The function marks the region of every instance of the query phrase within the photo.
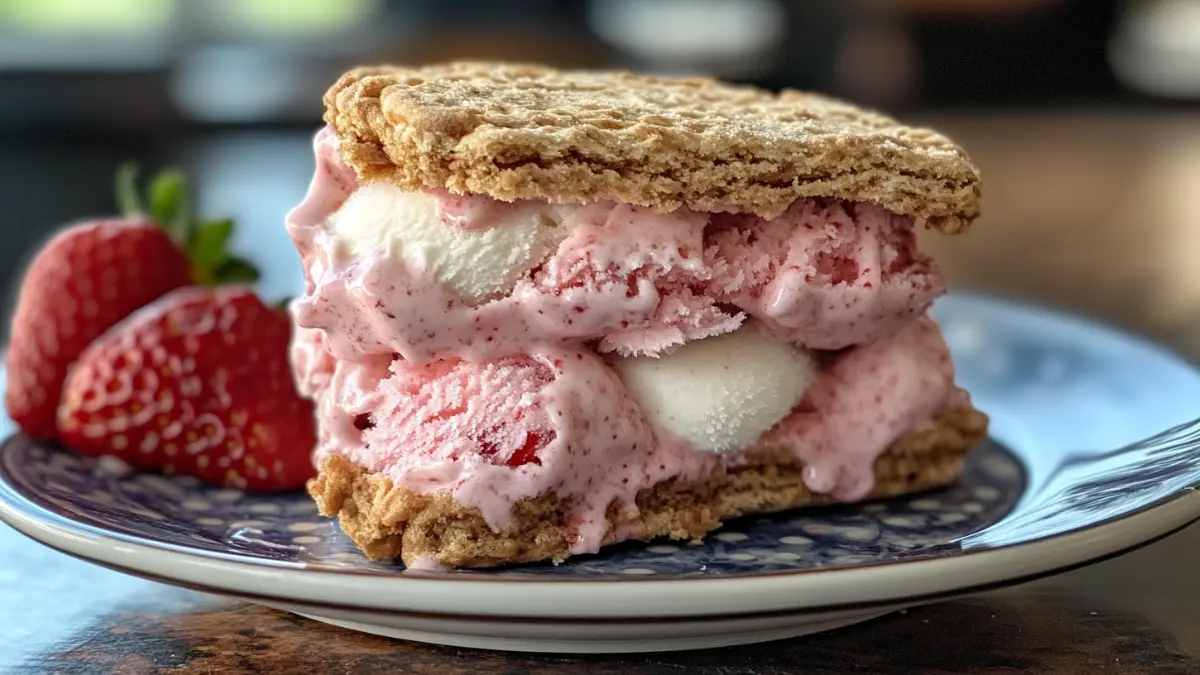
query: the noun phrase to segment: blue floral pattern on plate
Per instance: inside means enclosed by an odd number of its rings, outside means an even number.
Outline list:
[[[463,574],[504,574],[569,576],[734,574],[752,572],[795,570],[936,555],[956,546],[955,542],[1000,520],[1013,506],[1023,487],[1023,474],[1018,463],[1000,447],[990,442],[972,453],[964,477],[952,488],[895,500],[844,507],[833,507],[739,520],[699,543],[661,541],[612,547],[600,555],[575,558],[562,565],[531,565],[491,572],[459,572]],[[21,494],[32,496],[35,503],[82,525],[181,548],[249,557],[265,562],[394,573],[398,567],[370,563],[338,530],[334,523],[317,515],[314,503],[304,494],[256,495],[207,487],[190,478],[124,472],[116,463],[79,457],[17,438],[0,454],[0,476]]]
[[[1083,321],[992,300],[960,296],[943,299],[936,311],[956,360],[961,384],[972,392],[977,405],[991,415],[993,438],[969,455],[964,477],[948,489],[883,502],[805,510],[736,521],[698,543],[659,541],[621,545],[559,565],[531,565],[490,571],[457,571],[444,574],[551,579],[627,579],[633,577],[739,576],[902,562],[1017,544],[1076,531],[1150,508],[1200,486],[1200,434],[1195,423],[1175,428],[1164,437],[1155,434],[1196,415],[1195,402],[1200,401],[1200,376],[1178,358],[1138,340]],[[206,487],[189,478],[127,473],[113,463],[82,458],[17,437],[0,449],[0,511],[31,513],[54,528],[131,541],[167,550],[315,571],[392,575],[403,568],[370,563],[303,494],[264,496]]]

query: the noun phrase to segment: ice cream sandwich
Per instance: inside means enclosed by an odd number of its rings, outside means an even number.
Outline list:
[[[294,303],[293,365],[301,390],[318,404],[318,476],[308,487],[319,507],[372,558],[417,567],[482,567],[565,559],[626,540],[699,539],[731,518],[821,504],[855,502],[927,490],[954,482],[970,449],[986,435],[987,419],[956,384],[950,353],[927,310],[947,286],[935,263],[916,247],[917,228],[962,233],[979,214],[980,175],[965,153],[946,138],[820,95],[793,91],[777,93],[704,79],[673,79],[603,71],[563,71],[524,65],[459,63],[419,68],[359,68],[343,75],[325,95],[326,125],[314,138],[317,170],[307,196],[286,222],[303,261],[307,292]]]

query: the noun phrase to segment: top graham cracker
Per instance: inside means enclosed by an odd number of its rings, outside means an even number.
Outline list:
[[[934,131],[904,126],[890,118],[819,94],[790,90],[778,93],[701,78],[677,79],[610,71],[563,71],[531,65],[461,62],[416,68],[393,66],[358,68],[345,73],[325,94],[325,119],[338,136],[343,158],[364,180],[387,179],[406,189],[446,188],[453,192],[483,194],[499,200],[540,199],[569,204],[609,198],[662,211],[686,207],[699,211],[739,211],[771,218],[799,198],[821,197],[875,203],[947,233],[963,231],[979,214],[980,175],[962,148]]]

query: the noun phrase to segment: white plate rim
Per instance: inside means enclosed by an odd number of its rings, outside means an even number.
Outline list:
[[[42,519],[0,503],[0,518],[23,534],[67,554],[129,572],[223,594],[356,609],[451,616],[547,619],[668,619],[790,612],[824,612],[864,606],[918,603],[933,598],[1005,585],[1051,574],[1131,550],[1182,529],[1200,519],[1200,491],[1191,491],[1139,512],[1059,536],[960,555],[893,564],[746,577],[704,577],[668,580],[633,578],[629,582],[524,580],[514,584],[476,576],[447,579],[423,578],[403,573],[390,577],[326,573],[300,568],[270,567],[172,551],[87,533],[61,530]]]

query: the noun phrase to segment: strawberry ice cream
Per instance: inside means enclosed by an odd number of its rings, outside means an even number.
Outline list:
[[[480,364],[448,359],[418,366],[399,359],[388,364],[341,361],[321,407],[322,453],[341,453],[360,465],[416,492],[450,492],[462,504],[476,507],[495,529],[505,527],[513,503],[551,491],[575,505],[579,552],[595,551],[603,540],[606,508],[615,500],[625,500],[639,489],[681,475],[698,476],[717,459],[672,443],[661,444],[611,369],[596,355],[580,349],[560,349],[528,356],[508,357]]]
[[[933,261],[916,250],[912,220],[868,203],[801,199],[776,218],[682,210],[662,213],[613,201],[573,204],[530,201],[508,203],[436,190],[410,193],[383,181],[361,183],[339,159],[336,136],[324,130],[316,138],[317,171],[307,198],[287,219],[305,268],[307,293],[292,305],[298,331],[292,351],[300,390],[318,402],[321,445],[317,457],[339,456],[416,494],[450,494],[499,532],[509,526],[513,505],[552,493],[567,507],[576,533],[571,553],[594,552],[607,541],[639,534],[611,531],[606,520],[612,508],[636,509],[638,493],[667,481],[688,481],[738,466],[758,451],[786,448],[803,470],[810,491],[852,502],[872,492],[874,462],[898,437],[967,399],[956,387],[947,349],[935,324],[922,315],[946,287]]]
[[[746,215],[717,214],[710,223],[705,256],[713,272],[707,291],[720,302],[732,304],[775,327],[784,338],[813,349],[835,350],[876,340],[897,330],[902,324],[924,313],[933,299],[945,293],[945,283],[931,259],[917,251],[912,221],[873,205],[805,200],[795,203],[783,216],[769,221]]]
[[[954,371],[949,352],[934,321],[925,316],[907,324],[894,334],[839,354],[816,380],[796,409],[756,441],[760,447],[792,447],[805,465],[805,481],[814,492],[831,494],[843,502],[861,499],[872,489],[872,464],[882,449],[903,433],[933,418],[937,412],[970,403],[966,392],[954,386]]]

